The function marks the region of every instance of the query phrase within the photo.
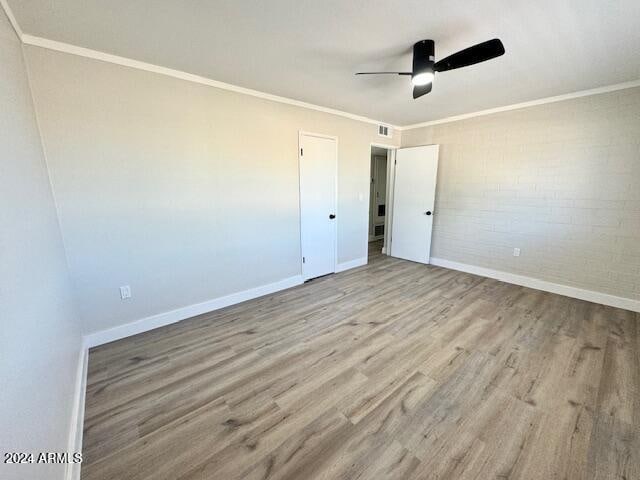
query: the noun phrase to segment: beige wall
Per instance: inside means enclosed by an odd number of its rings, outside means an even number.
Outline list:
[[[640,299],[640,87],[416,129],[402,131],[402,146],[434,143],[441,144],[432,253],[434,257],[523,275],[562,284],[633,299]],[[521,248],[521,257],[513,257],[513,247]]]
[[[75,393],[75,383],[81,346],[79,319],[73,303],[70,281],[27,79],[21,46],[4,13],[0,7],[0,452],[67,452]],[[3,480],[18,479],[63,479],[66,465],[9,465],[0,460],[0,476]]]
[[[298,130],[339,136],[338,261],[342,263],[366,257],[370,142],[381,142],[374,125],[129,68],[34,47],[25,48],[65,244],[87,334],[153,315],[292,277],[300,274],[297,147]],[[433,256],[630,298],[640,298],[637,276],[640,272],[638,245],[638,95],[637,88],[402,132],[404,146],[432,143],[442,144],[433,249]],[[117,287],[131,284],[134,298],[121,302]],[[514,246],[522,250],[520,258],[511,256]]]
[[[338,136],[339,142],[338,262],[366,257],[368,214],[370,143],[380,141],[375,125],[94,60],[33,47],[25,47],[33,89],[65,243],[86,332],[92,332],[301,274],[298,193],[298,130]],[[134,298],[121,302],[118,287],[130,283]]]

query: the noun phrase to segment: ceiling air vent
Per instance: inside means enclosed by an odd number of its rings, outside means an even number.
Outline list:
[[[383,137],[390,138],[392,137],[392,128],[386,125],[378,125],[378,135]]]

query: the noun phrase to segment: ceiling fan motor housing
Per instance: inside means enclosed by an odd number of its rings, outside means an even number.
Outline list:
[[[505,53],[505,49],[500,39],[495,38],[469,47],[452,54],[435,63],[435,48],[434,41],[430,39],[422,40],[413,45],[413,67],[411,72],[402,71],[370,72],[359,72],[355,75],[388,74],[407,76],[411,76],[411,82],[413,86],[413,98],[416,99],[431,92],[436,71],[441,72],[452,70],[472,65],[499,57]]]
[[[422,40],[414,44],[413,51],[413,66],[412,73],[415,77],[417,74],[427,72],[434,73],[435,53],[434,40]]]

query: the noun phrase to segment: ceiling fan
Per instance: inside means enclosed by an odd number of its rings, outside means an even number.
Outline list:
[[[436,72],[442,72],[468,66],[495,58],[505,54],[505,49],[500,39],[492,39],[464,49],[436,62],[434,53],[435,45],[434,40],[421,40],[413,45],[413,68],[411,72],[359,72],[355,75],[392,74],[406,76],[411,76],[411,82],[414,86],[413,91],[413,99],[418,98],[430,92],[432,88],[432,83]]]

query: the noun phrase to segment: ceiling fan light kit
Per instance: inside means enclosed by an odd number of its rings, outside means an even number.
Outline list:
[[[411,82],[413,86],[413,99],[418,98],[430,92],[432,88],[432,83],[435,77],[435,73],[451,70],[468,66],[498,57],[506,52],[500,39],[492,39],[467,48],[451,55],[435,63],[435,44],[433,40],[427,39],[415,43],[413,49],[413,63],[411,72],[360,72],[355,75],[388,74],[394,74],[404,76],[411,76]]]
[[[412,76],[411,81],[414,86],[423,86],[432,82],[435,76],[434,63],[435,65],[435,44],[433,40],[423,40],[414,44],[413,51],[413,55]]]
[[[414,86],[422,86],[432,82],[435,76],[433,72],[421,72],[413,75],[411,81]]]

